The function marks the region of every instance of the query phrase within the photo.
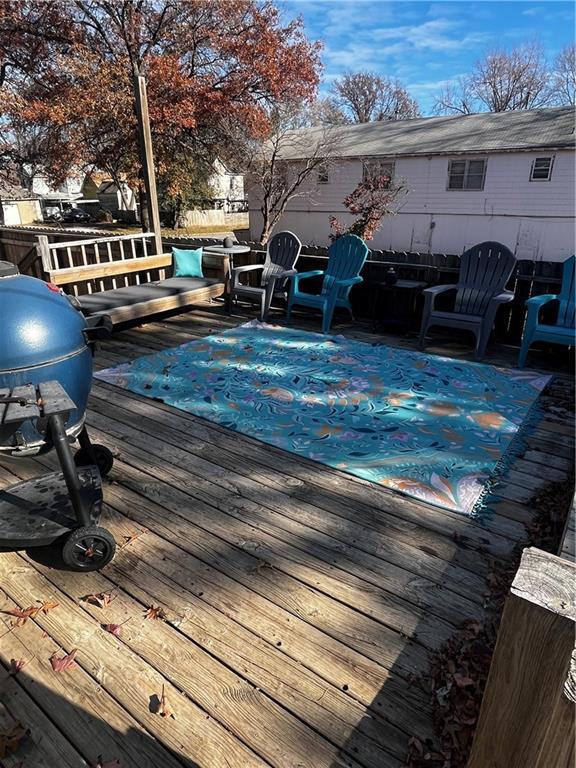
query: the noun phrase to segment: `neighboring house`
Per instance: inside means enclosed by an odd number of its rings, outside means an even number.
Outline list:
[[[223,208],[225,213],[243,210],[245,196],[244,189],[244,176],[228,169],[218,158],[214,163],[214,172],[209,179],[209,183],[214,193],[214,201],[219,207]]]
[[[39,198],[35,195],[24,188],[6,181],[0,181],[0,225],[11,226],[16,226],[30,224],[38,221],[42,221],[42,213]]]
[[[322,245],[329,243],[329,215],[336,215],[344,221],[350,220],[342,201],[361,182],[364,166],[376,163],[382,171],[405,183],[410,192],[399,202],[397,215],[387,217],[369,245],[373,248],[423,252],[460,253],[475,243],[485,240],[496,240],[506,244],[520,259],[563,260],[575,252],[575,110],[571,108],[546,109],[367,123],[336,128],[333,156],[308,185],[308,195],[291,200],[278,228],[294,231],[304,243]],[[298,130],[297,150],[285,147],[282,159],[296,162],[312,152],[315,144],[325,133],[321,128]],[[249,190],[251,237],[258,238],[261,216],[256,192]]]
[[[126,182],[121,182],[121,189],[113,180],[107,179],[102,181],[97,190],[97,197],[101,208],[110,212],[114,215],[124,212],[128,212],[135,214],[137,208],[136,195]]]

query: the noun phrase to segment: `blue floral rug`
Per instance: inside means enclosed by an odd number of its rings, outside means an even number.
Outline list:
[[[406,350],[252,322],[234,329],[98,372],[96,377],[144,396],[154,398],[238,432],[441,507],[472,514],[491,477],[505,465],[512,440],[526,422],[537,397],[551,378],[533,373],[449,359]]]

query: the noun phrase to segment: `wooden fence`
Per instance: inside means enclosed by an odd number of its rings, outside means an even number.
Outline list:
[[[36,228],[25,229],[0,227],[0,258],[19,265],[21,273],[44,277],[41,256],[37,248],[37,236],[47,237],[49,248],[57,244],[56,251],[62,254],[70,266],[81,266],[99,259],[118,260],[126,257],[122,249],[135,247],[139,256],[146,247],[146,239],[140,234],[132,236],[96,236],[94,232],[73,233],[60,230]],[[352,293],[355,314],[360,318],[366,317],[371,285],[384,279],[384,272],[393,265],[401,278],[425,280],[430,286],[455,282],[459,269],[459,255],[372,250],[364,271],[365,282]],[[547,293],[557,293],[561,282],[562,264],[558,262],[519,260],[508,288],[515,293],[514,300],[499,311],[495,331],[497,339],[508,344],[519,345],[525,320],[525,300],[531,296]],[[304,246],[298,265],[300,270],[324,268],[327,257],[327,248]],[[163,239],[164,250],[168,250],[172,245],[182,247],[220,244],[219,240],[204,238],[173,237]],[[245,243],[253,248],[251,253],[237,257],[235,263],[239,265],[264,258],[262,247],[252,243]],[[115,287],[111,278],[104,286]]]

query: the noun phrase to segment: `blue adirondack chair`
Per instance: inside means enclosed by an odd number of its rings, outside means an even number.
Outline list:
[[[518,363],[519,368],[524,367],[529,348],[535,341],[542,341],[569,346],[576,345],[575,306],[575,255],[564,262],[561,290],[557,295],[548,294],[533,297],[527,300],[527,316]],[[558,302],[558,312],[555,324],[549,324],[541,323],[539,319],[540,311],[543,307],[553,301]]]
[[[328,252],[329,256],[328,266],[325,271],[317,270],[296,274],[291,279],[291,288],[288,301],[287,312],[287,320],[290,321],[292,306],[301,305],[319,309],[323,314],[322,333],[328,333],[334,312],[336,307],[346,308],[352,317],[352,310],[349,298],[351,287],[362,282],[363,278],[359,274],[366,260],[369,250],[365,242],[359,236],[347,234],[337,239],[330,247]],[[306,279],[323,275],[323,281],[320,294],[312,294],[304,292],[300,289],[300,282]]]

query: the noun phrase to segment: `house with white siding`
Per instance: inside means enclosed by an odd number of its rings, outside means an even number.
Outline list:
[[[331,158],[315,177],[309,179],[306,194],[291,200],[277,228],[293,230],[306,245],[328,245],[331,214],[346,222],[351,220],[342,202],[355,188],[368,167],[376,163],[381,172],[406,186],[408,192],[398,202],[395,214],[385,218],[369,247],[377,249],[458,254],[482,240],[497,240],[508,246],[518,258],[555,261],[562,261],[575,252],[575,110],[571,107],[459,116],[450,116],[350,125],[333,129]],[[294,142],[283,145],[282,156],[288,167],[312,153],[318,142],[326,142],[325,129],[315,128],[296,131]],[[257,190],[248,188],[251,237],[259,237],[261,221]]]

